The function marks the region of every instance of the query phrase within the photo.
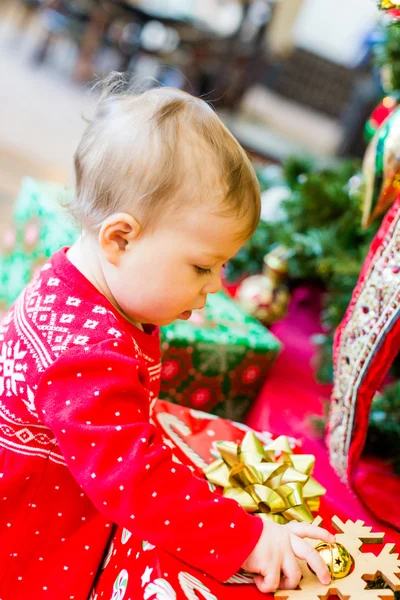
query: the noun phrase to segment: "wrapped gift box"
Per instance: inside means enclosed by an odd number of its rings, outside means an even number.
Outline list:
[[[162,339],[163,361],[160,397],[190,407],[203,410],[236,420],[242,420],[248,409],[260,390],[280,348],[280,344],[274,336],[255,319],[251,317],[232,299],[223,292],[208,296],[207,305],[202,311],[196,311],[189,321],[177,321],[170,325],[162,328]]]

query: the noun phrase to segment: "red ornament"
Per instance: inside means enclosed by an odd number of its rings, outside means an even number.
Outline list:
[[[393,8],[389,10],[388,9],[387,14],[394,20],[400,20],[400,9],[396,8]]]
[[[370,121],[372,126],[376,129],[385,121],[387,117],[391,115],[397,106],[397,102],[394,98],[390,96],[386,96],[379,105],[375,108],[370,117]]]

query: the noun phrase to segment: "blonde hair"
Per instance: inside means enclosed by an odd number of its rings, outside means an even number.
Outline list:
[[[131,212],[143,228],[154,223],[165,211],[194,201],[210,203],[216,213],[233,215],[244,221],[239,235],[245,240],[254,232],[260,218],[260,193],[258,181],[246,153],[207,103],[184,92],[171,88],[152,88],[138,95],[114,85],[100,98],[93,121],[89,123],[75,154],[76,194],[69,208],[84,230],[95,233],[106,218],[116,212]]]

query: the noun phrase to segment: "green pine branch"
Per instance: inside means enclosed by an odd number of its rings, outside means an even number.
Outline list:
[[[375,44],[375,55],[377,64],[382,68],[382,81],[383,87],[386,93],[394,94],[399,93],[400,89],[400,21],[394,21],[381,28],[382,39],[379,43]]]
[[[349,303],[370,245],[380,223],[375,223],[367,231],[361,228],[361,198],[356,186],[359,165],[351,161],[345,161],[324,169],[313,168],[308,161],[293,159],[285,165],[284,176],[290,189],[289,198],[283,202],[284,216],[279,222],[261,224],[252,238],[227,267],[227,276],[232,280],[237,280],[246,275],[262,271],[263,256],[277,244],[283,244],[289,248],[289,276],[292,287],[300,282],[317,282],[325,288],[322,318],[325,334],[315,337],[317,355],[314,366],[318,380],[328,383],[333,381],[333,364],[332,359],[333,333],[342,320]],[[400,473],[400,381],[395,381],[391,386],[387,386],[373,404],[367,446],[372,453],[391,463],[396,471]],[[400,378],[400,358],[393,363],[392,376]],[[263,184],[266,189],[269,183],[266,177]]]

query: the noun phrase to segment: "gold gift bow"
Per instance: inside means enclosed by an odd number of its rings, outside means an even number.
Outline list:
[[[319,510],[320,499],[327,491],[311,476],[315,462],[314,455],[293,454],[287,436],[280,436],[265,448],[253,432],[247,432],[240,445],[230,442],[218,442],[217,447],[221,457],[206,467],[204,473],[208,481],[224,488],[223,496],[237,501],[247,512],[256,513],[259,517],[281,523],[286,523],[291,520],[312,522],[314,519],[311,513]]]

